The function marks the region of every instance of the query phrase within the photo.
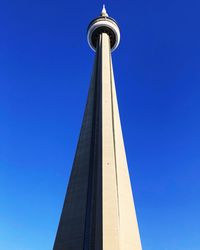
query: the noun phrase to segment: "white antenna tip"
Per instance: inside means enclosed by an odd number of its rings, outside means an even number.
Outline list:
[[[101,16],[107,17],[108,16],[105,6],[105,4],[103,4],[102,13],[101,11]]]

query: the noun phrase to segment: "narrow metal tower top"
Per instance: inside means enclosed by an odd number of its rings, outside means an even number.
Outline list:
[[[120,31],[119,27],[117,23],[113,18],[109,17],[105,8],[105,5],[103,5],[103,8],[100,16],[95,19],[90,23],[88,27],[87,38],[89,46],[95,51],[96,51],[98,39],[99,39],[99,35],[102,33],[106,33],[109,35],[110,39],[111,52],[112,51],[113,51],[118,47],[120,40]]]
[[[105,16],[108,17],[107,10],[106,12],[105,4],[103,4],[102,13],[101,11],[101,16]]]

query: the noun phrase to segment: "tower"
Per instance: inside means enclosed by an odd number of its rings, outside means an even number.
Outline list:
[[[120,30],[115,20],[108,16],[104,6],[100,17],[96,18],[89,24],[87,37],[90,47],[94,50],[96,54],[90,87],[78,143],[64,204],[59,224],[53,250],[142,250],[140,239],[136,215],[129,176],[120,121],[114,79],[111,54],[117,47],[120,41]]]

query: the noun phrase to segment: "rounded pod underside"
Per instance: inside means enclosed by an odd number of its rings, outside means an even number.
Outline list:
[[[109,17],[101,17],[94,19],[89,25],[87,35],[87,39],[90,47],[95,51],[96,51],[97,43],[99,37],[101,33],[106,33],[109,35],[110,39],[111,51],[113,51],[118,47],[120,40],[120,31],[118,26],[115,20]]]

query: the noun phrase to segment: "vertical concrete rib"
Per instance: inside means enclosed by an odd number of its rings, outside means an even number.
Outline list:
[[[124,144],[122,132],[120,119],[117,100],[114,76],[112,65],[112,57],[111,62],[112,82],[111,80],[112,88],[113,114],[114,122],[113,122],[115,134],[115,143],[116,163],[118,192],[119,202],[119,211],[120,219],[119,223],[120,227],[120,250],[142,250],[137,220],[132,191],[129,174]]]
[[[88,249],[102,250],[102,210],[100,205],[102,205],[101,196],[102,194],[101,189],[102,177],[100,173],[102,172],[101,155],[102,146],[101,143],[102,134],[101,123],[101,66],[101,45],[97,51],[93,71],[85,112],[73,165],[61,216],[54,245],[53,250],[90,250]]]

